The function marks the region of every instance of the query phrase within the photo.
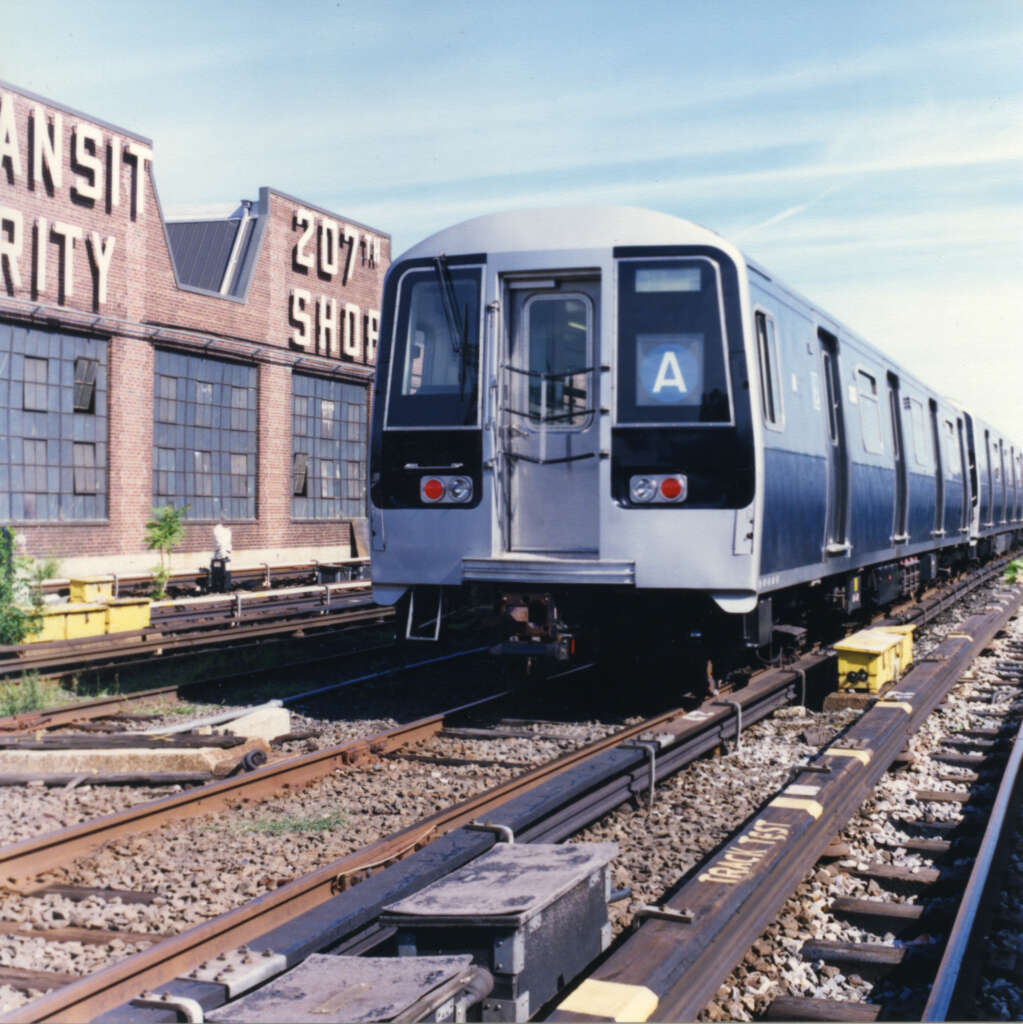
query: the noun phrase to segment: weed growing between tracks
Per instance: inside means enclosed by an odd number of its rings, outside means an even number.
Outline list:
[[[257,819],[230,823],[216,822],[198,826],[197,830],[201,833],[208,834],[212,833],[261,834],[272,836],[293,835],[312,835],[343,828],[348,825],[348,819],[344,812],[336,811],[320,815],[286,815],[282,817]]]
[[[343,812],[335,812],[322,816],[303,817],[294,816],[275,819],[259,820],[245,824],[240,830],[244,832],[256,832],[277,835],[292,833],[317,833],[331,830],[345,826],[348,822]]]
[[[19,682],[10,682],[0,685],[0,716],[12,716],[70,702],[75,699],[74,695],[61,688],[58,684],[50,680],[43,680],[38,672],[32,671],[23,674]]]

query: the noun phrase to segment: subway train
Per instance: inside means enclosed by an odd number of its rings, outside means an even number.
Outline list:
[[[501,609],[504,653],[567,659],[577,650],[627,652],[665,646],[705,653],[743,646],[771,651],[778,642],[801,638],[815,617],[865,615],[972,561],[1006,551],[1023,531],[1023,449],[990,424],[934,390],[714,233],[685,220],[642,209],[601,207],[507,212],[471,219],[430,236],[392,264],[385,279],[371,438],[370,505],[373,594],[381,605],[401,604],[404,633],[411,639],[436,639],[448,611],[468,593]]]

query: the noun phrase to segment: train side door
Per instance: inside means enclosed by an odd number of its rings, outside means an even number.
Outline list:
[[[984,433],[985,438],[986,482],[983,521],[984,526],[993,526],[994,511],[994,494],[993,467],[990,436],[990,432],[986,429]]]
[[[542,281],[506,281],[507,346],[502,366],[501,445],[507,468],[507,541],[509,550],[554,555],[597,554],[599,543],[599,403],[596,389],[599,381],[600,283],[597,279],[554,278]]]
[[[935,470],[935,508],[934,525],[932,529],[932,536],[941,536],[945,534],[944,525],[944,473],[938,421],[937,404],[933,399],[929,401],[932,442]]]
[[[970,517],[970,495],[969,470],[963,421],[961,417],[956,418],[956,432],[958,440],[962,498],[960,520],[958,532],[964,534],[968,532]]]
[[[908,504],[907,500],[908,488],[907,469],[904,451],[904,437],[900,411],[899,378],[893,374],[888,374],[888,391],[893,445],[895,476],[895,487],[893,517],[893,532],[892,541],[897,544],[908,540],[907,524]]]
[[[821,349],[825,394],[825,413],[828,442],[826,446],[828,462],[828,504],[825,552],[830,555],[848,554],[848,490],[849,468],[842,404],[841,383],[838,366],[838,338],[819,327],[818,334]]]
[[[968,413],[964,413],[966,434],[970,497],[969,517],[966,524],[974,535],[979,531],[981,514],[980,489],[981,478],[978,466],[977,449],[972,417]]]

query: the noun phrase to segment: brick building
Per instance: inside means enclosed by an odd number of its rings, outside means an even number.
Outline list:
[[[187,532],[173,565],[191,569],[209,561],[213,524],[221,514],[233,529],[234,566],[337,559],[350,554],[353,532],[366,514],[368,408],[383,276],[390,259],[390,236],[267,187],[224,220],[164,222],[156,188],[149,140],[0,82],[0,521],[24,533],[31,555],[58,557],[64,574],[146,571],[156,559],[143,542],[143,526],[154,505],[189,504]]]

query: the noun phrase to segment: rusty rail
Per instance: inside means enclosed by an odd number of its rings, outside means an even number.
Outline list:
[[[839,833],[914,732],[953,686],[959,675],[1023,603],[1023,591],[1016,589],[984,613],[970,618],[902,679],[897,690],[884,696],[810,766],[793,770],[793,781],[698,868],[664,904],[665,918],[649,918],[552,1013],[550,1020],[693,1020],[789,897],[835,835]]]
[[[86,1021],[116,1007],[145,989],[164,985],[222,951],[252,941],[324,904],[340,890],[425,846],[419,856],[430,856],[433,842],[481,816],[495,820],[518,799],[527,799],[522,841],[557,841],[648,786],[645,753],[622,745],[648,731],[670,739],[676,757],[661,756],[660,778],[737,733],[734,710],[708,703],[695,713],[674,709],[581,748],[374,843],[232,911],[164,941],[37,1000],[3,1018],[10,1021]],[[743,719],[753,723],[801,691],[799,670],[779,669],[764,673],[737,695],[747,709]],[[540,797],[541,790],[578,775],[575,800],[557,794]],[[820,654],[807,657],[805,668],[817,666],[828,660]],[[622,782],[612,783],[612,777],[624,774]],[[494,840],[475,833],[480,842]],[[361,885],[349,895],[359,897]]]
[[[156,626],[144,631],[62,642],[58,648],[54,645],[28,645],[17,658],[0,661],[0,677],[16,675],[29,670],[55,670],[76,667],[98,668],[120,666],[135,661],[142,661],[155,654],[175,656],[247,641],[283,636],[300,629],[306,632],[384,620],[393,617],[393,609],[376,606],[364,595],[357,599],[336,610],[317,614],[311,611],[270,621],[223,623],[231,628],[215,630],[209,627],[163,634]]]
[[[133,806],[121,811],[0,848],[0,879],[5,885],[17,887],[32,878],[66,864],[116,838],[155,830],[167,823],[211,813],[243,799],[255,799],[284,788],[306,786],[341,766],[349,767],[428,738],[441,730],[447,717],[493,701],[507,694],[503,691],[400,726],[373,737],[355,740],[264,766],[249,772],[184,792]]]
[[[999,786],[978,853],[974,859],[969,878],[921,1019],[928,1022],[952,1019],[967,1019],[966,1006],[977,980],[977,962],[983,954],[978,945],[984,940],[983,927],[988,918],[986,912],[991,906],[994,886],[999,884],[1001,863],[1006,852],[1006,842],[1011,840],[1013,823],[1011,810],[1019,799],[1020,768],[1023,761],[1023,725],[1018,731]]]

